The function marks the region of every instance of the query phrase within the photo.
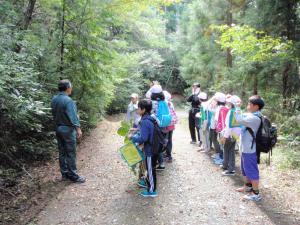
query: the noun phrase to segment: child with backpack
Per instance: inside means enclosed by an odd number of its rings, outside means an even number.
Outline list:
[[[212,99],[209,108],[209,110],[212,114],[210,125],[210,137],[213,144],[214,145],[215,153],[212,157],[214,159],[214,163],[218,165],[221,165],[223,161],[223,150],[218,140],[220,136],[220,132],[222,131],[222,127],[224,127],[226,115],[226,109],[225,104],[226,98],[225,94],[218,92],[217,92]]]
[[[143,197],[157,197],[156,185],[157,187],[156,168],[156,164],[159,156],[155,153],[155,149],[153,148],[153,144],[155,124],[155,120],[152,116],[151,118],[152,102],[149,100],[141,100],[138,104],[138,109],[137,111],[141,117],[140,126],[140,132],[130,138],[135,143],[140,144],[138,145],[144,144],[143,152],[145,156],[145,162],[147,173],[147,177],[145,187],[148,188],[140,193]]]
[[[219,158],[220,148],[219,144],[217,140],[217,133],[215,129],[216,129],[215,113],[217,108],[217,102],[215,98],[214,97],[210,99],[208,103],[208,113],[209,119],[208,117],[209,125],[209,132],[210,146],[213,146],[213,148],[215,152],[212,156],[212,158]]]
[[[162,88],[160,85],[154,84],[156,85],[153,85],[150,92],[151,94],[152,105],[152,109],[151,114],[152,112],[152,117],[155,118],[160,128],[165,131],[164,134],[164,139],[165,139],[164,143],[167,143],[168,140],[166,128],[171,124],[172,118],[172,117],[169,110],[168,104],[165,100],[165,96],[163,92]],[[157,170],[164,170],[165,168],[163,153],[165,149],[166,146],[161,145],[159,151],[158,162],[159,166],[158,164]]]
[[[225,125],[225,121],[227,114],[229,110],[226,106],[226,98],[225,94],[221,93],[217,93],[216,97],[218,102],[217,105],[218,105],[215,116],[215,119],[217,123],[216,126],[216,131],[218,135],[218,139],[220,147],[220,149],[219,158],[215,158],[214,163],[217,165],[222,165],[223,163],[223,158],[224,146],[219,140],[223,137],[224,133]]]
[[[265,104],[263,100],[260,96],[255,95],[249,98],[247,108],[248,114],[242,114],[240,109],[236,109],[235,118],[238,124],[243,125],[241,136],[241,170],[244,177],[245,185],[241,188],[237,189],[237,191],[242,192],[248,192],[249,194],[244,196],[244,199],[248,200],[257,201],[261,200],[262,198],[259,191],[259,174],[258,161],[256,147],[257,147],[255,139],[256,135],[260,128],[262,122],[261,118],[262,116],[261,111]],[[253,133],[253,136],[250,134]]]
[[[240,135],[240,128],[238,127],[231,127],[230,124],[231,116],[234,114],[235,110],[235,106],[239,103],[237,102],[241,102],[240,98],[237,96],[230,96],[226,101],[228,109],[229,107],[229,111],[227,114],[225,124],[224,134],[220,141],[224,146],[223,165],[222,163],[221,167],[224,171],[221,175],[227,176],[231,176],[235,175],[235,151],[236,139],[237,135]]]
[[[199,94],[199,98],[201,102],[200,113],[200,125],[201,137],[202,145],[199,151],[201,152],[205,152],[205,153],[209,152],[210,148],[209,131],[209,119],[208,102],[207,95],[204,91]]]
[[[172,119],[170,125],[165,128],[166,135],[167,141],[166,151],[165,158],[166,162],[167,162],[171,163],[173,159],[172,157],[172,153],[173,141],[172,143],[173,131],[175,130],[175,126],[178,121],[178,118],[173,104],[171,100],[172,100],[172,97],[170,93],[166,91],[163,91],[165,98],[165,99],[167,102]]]

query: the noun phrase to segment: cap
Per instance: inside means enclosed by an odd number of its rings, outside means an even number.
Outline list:
[[[225,94],[220,92],[216,92],[214,96],[215,99],[219,102],[225,103],[226,101],[226,95]]]
[[[195,86],[200,87],[200,83],[197,82],[193,83],[192,87],[193,86]]]
[[[130,97],[133,98],[138,98],[138,94],[134,93],[132,93]]]
[[[243,102],[241,101],[243,100],[239,99],[241,98],[236,95],[234,95],[230,98],[233,98],[236,104]]]
[[[197,96],[202,100],[207,100],[207,93],[203,92],[199,92],[201,93]]]
[[[153,87],[151,89],[151,93],[158,94],[156,93],[161,93],[163,91],[161,85],[153,85]]]
[[[232,103],[230,104],[236,105],[237,104],[236,100],[233,96],[231,97],[226,99],[227,104],[228,103]]]

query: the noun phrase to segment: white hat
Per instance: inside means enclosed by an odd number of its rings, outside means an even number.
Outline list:
[[[234,95],[232,96],[226,100],[226,102],[231,103],[234,105],[235,105],[239,102],[241,102],[241,100],[238,96]]]
[[[151,93],[156,93],[154,94],[161,93],[163,91],[161,85],[153,85],[151,89]]]
[[[233,97],[236,103],[242,102],[242,100],[240,99],[241,98],[236,95],[234,95],[233,94],[232,99]]]
[[[201,93],[197,96],[202,100],[206,100],[207,98],[207,93],[203,92],[199,92]]]
[[[172,97],[171,95],[168,91],[164,90],[163,93],[165,97],[165,100],[170,101]]]
[[[138,94],[134,93],[132,93],[131,96],[131,98],[138,98]]]
[[[225,103],[226,101],[226,95],[225,94],[220,92],[216,92],[214,96],[215,99],[219,102]]]
[[[227,103],[232,103],[230,104],[236,105],[236,102],[234,98],[232,97],[231,97],[227,99],[226,100]]]

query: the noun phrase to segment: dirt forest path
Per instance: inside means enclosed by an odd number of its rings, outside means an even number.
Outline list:
[[[213,165],[206,154],[197,152],[198,148],[189,144],[189,133],[187,128],[186,113],[180,112],[180,122],[174,134],[174,163],[166,165],[166,170],[158,173],[158,188],[159,196],[154,199],[144,199],[137,194],[139,190],[136,185],[136,178],[128,169],[121,159],[117,151],[122,143],[122,139],[116,135],[116,131],[119,126],[120,120],[113,119],[102,122],[100,127],[94,130],[91,135],[80,147],[79,162],[82,157],[89,158],[83,163],[79,163],[81,174],[87,176],[87,182],[81,185],[71,184],[66,187],[63,192],[59,193],[38,216],[32,224],[47,225],[107,225],[116,224],[133,225],[137,224],[152,225],[160,224],[171,225],[226,224],[234,225],[255,224],[259,225],[266,224],[286,224],[267,215],[261,208],[263,203],[243,202],[241,199],[242,195],[233,190],[240,184],[240,179],[233,179],[229,177],[222,177],[220,169]]]

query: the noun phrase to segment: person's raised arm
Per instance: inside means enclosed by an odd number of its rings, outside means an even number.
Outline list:
[[[193,98],[193,95],[189,96],[186,100],[188,101],[186,102],[192,102]]]
[[[253,114],[253,117],[250,113],[249,115],[245,114],[242,113],[241,109],[236,109],[235,114],[234,113],[236,121],[238,125],[242,125],[246,127],[250,127],[252,123],[256,121],[257,119]]]

